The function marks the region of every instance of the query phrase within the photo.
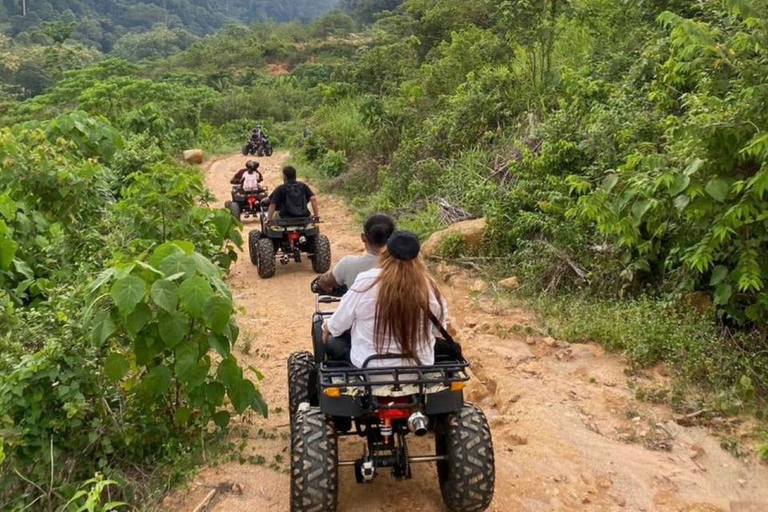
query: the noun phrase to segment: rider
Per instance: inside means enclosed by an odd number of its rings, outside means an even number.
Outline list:
[[[283,183],[276,188],[270,196],[270,203],[266,221],[268,223],[274,219],[301,218],[309,217],[310,213],[307,207],[307,203],[311,203],[313,213],[316,220],[319,219],[319,210],[317,198],[313,191],[304,183],[296,180],[296,168],[288,166],[283,169]]]
[[[365,254],[357,256],[347,256],[341,259],[333,269],[317,278],[315,283],[318,291],[327,293],[339,288],[350,288],[359,274],[378,266],[380,256],[384,249],[389,238],[395,230],[395,223],[391,217],[381,212],[368,217],[363,227],[361,238],[366,250]]]
[[[233,177],[230,181],[231,184],[236,185],[243,185],[245,178],[245,173],[252,174],[257,174],[257,178],[256,182],[259,183],[263,181],[263,175],[258,171],[259,163],[252,160],[246,162],[246,167],[238,171]]]
[[[436,339],[440,336],[440,328],[446,329],[447,305],[419,255],[420,245],[417,235],[404,231],[396,231],[389,239],[380,260],[380,267],[361,273],[350,290],[342,299],[337,310],[324,325],[325,334],[335,337],[329,341],[329,347],[347,331],[351,332],[351,348],[349,359],[354,366],[361,368],[370,356],[399,353],[402,357],[398,360],[388,359],[369,361],[368,366],[434,365]]]
[[[252,132],[251,139],[254,145],[258,145],[260,143],[266,138],[266,134],[263,132],[262,125],[258,125]]]

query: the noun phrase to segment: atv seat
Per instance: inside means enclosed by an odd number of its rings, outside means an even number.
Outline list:
[[[279,228],[298,227],[303,227],[315,223],[311,217],[303,217],[299,218],[288,218],[272,219],[270,226]]]

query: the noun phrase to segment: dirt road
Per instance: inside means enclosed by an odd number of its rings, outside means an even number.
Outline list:
[[[627,383],[626,364],[594,345],[568,345],[539,334],[532,313],[509,306],[492,296],[469,292],[474,280],[457,269],[441,268],[438,273],[450,305],[453,326],[457,327],[475,376],[466,397],[482,406],[492,425],[496,457],[496,495],[491,509],[497,512],[583,510],[768,512],[768,469],[756,463],[738,460],[720,447],[720,441],[701,428],[678,426],[668,408],[638,401]],[[313,275],[308,262],[280,267],[275,278],[261,281],[244,253],[228,278],[240,310],[238,321],[242,330],[237,357],[257,367],[267,376],[261,386],[271,409],[269,420],[249,415],[242,426],[245,464],[236,461],[203,469],[189,485],[164,501],[165,511],[191,512],[218,483],[234,483],[239,492],[223,493],[205,510],[256,512],[288,512],[288,434],[286,360],[291,352],[308,348],[313,298],[308,288]],[[432,512],[444,511],[433,465],[416,465],[413,480],[398,483],[383,474],[370,486],[357,485],[350,468],[341,469],[339,512],[415,511]],[[322,226],[332,243],[334,259],[361,250],[356,222],[341,199],[321,195],[321,215],[327,222]],[[208,186],[222,203],[229,196],[229,178],[247,159],[237,156],[215,161],[207,167]],[[285,153],[278,153],[260,161],[269,187],[277,186]],[[359,457],[363,445],[356,439],[343,439],[341,458]],[[411,445],[412,454],[429,451],[429,440],[419,440]],[[255,226],[246,220],[244,234]]]

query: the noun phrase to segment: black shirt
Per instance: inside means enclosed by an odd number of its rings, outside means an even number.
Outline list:
[[[281,218],[294,218],[309,217],[310,213],[307,204],[314,195],[315,195],[308,185],[302,182],[296,181],[297,182],[287,183],[280,185],[274,190],[270,196],[270,200],[279,213]]]

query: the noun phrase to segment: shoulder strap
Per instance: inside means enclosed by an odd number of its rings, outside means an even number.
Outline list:
[[[451,343],[455,343],[455,341],[451,335],[447,331],[431,310],[430,309],[429,314],[430,320],[433,324],[438,330],[443,338],[447,341]]]

